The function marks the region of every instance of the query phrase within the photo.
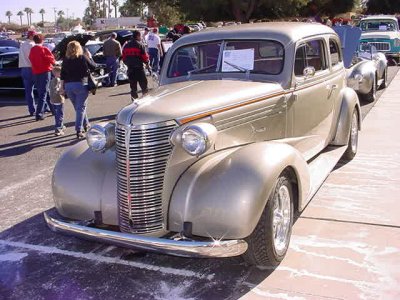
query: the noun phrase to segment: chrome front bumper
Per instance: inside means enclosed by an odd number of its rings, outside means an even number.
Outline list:
[[[247,243],[243,240],[215,240],[208,242],[188,240],[177,240],[162,238],[157,238],[137,235],[133,234],[116,232],[75,224],[77,223],[56,219],[50,216],[45,211],[44,218],[49,228],[53,231],[98,242],[111,244],[122,247],[138,250],[143,250],[172,255],[176,256],[191,257],[229,257],[241,255],[247,250]]]

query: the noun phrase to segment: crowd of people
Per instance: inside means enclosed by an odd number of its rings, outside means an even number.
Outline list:
[[[70,42],[67,47],[66,55],[61,66],[56,65],[55,59],[52,53],[47,47],[43,46],[43,36],[32,31],[28,31],[27,40],[21,44],[19,54],[19,66],[21,70],[25,91],[25,97],[30,115],[35,117],[36,121],[44,120],[46,110],[52,113],[55,119],[55,135],[59,136],[64,134],[65,127],[63,123],[64,113],[64,107],[65,95],[69,98],[73,105],[76,113],[75,124],[76,135],[78,139],[84,138],[84,133],[90,126],[86,112],[88,93],[87,83],[90,70],[96,68],[96,64],[89,58],[83,54],[83,50],[80,44],[75,41]],[[37,93],[37,101],[34,100],[34,96],[33,89],[35,86]]]
[[[53,54],[43,43],[43,36],[33,31],[28,31],[27,40],[20,45],[19,60],[25,91],[25,98],[30,115],[35,117],[36,121],[45,120],[45,112],[51,112],[55,117],[55,136],[64,135],[64,104],[66,97],[70,100],[75,110],[75,131],[78,139],[84,138],[84,134],[90,127],[87,111],[87,106],[89,90],[90,73],[98,67],[88,52],[76,41],[68,42],[66,54],[61,64],[57,65]],[[132,39],[122,46],[116,39],[118,34],[112,33],[103,46],[103,52],[106,59],[106,70],[109,76],[103,81],[103,86],[113,87],[117,85],[117,72],[121,58],[128,68],[127,74],[129,79],[132,100],[139,98],[137,85],[139,85],[144,96],[148,91],[148,85],[145,68],[150,72],[159,72],[160,66],[160,59],[162,55],[161,42],[157,29],[150,30],[146,29],[143,37],[139,31],[134,31]],[[35,86],[37,95],[36,102],[33,92]]]

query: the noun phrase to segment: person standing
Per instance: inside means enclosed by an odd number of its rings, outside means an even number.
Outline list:
[[[33,37],[36,33],[33,31],[28,31],[27,36],[27,40],[23,42],[20,46],[19,53],[19,68],[21,68],[21,74],[23,81],[25,92],[25,99],[28,106],[28,110],[31,117],[35,114],[36,108],[33,92],[34,82],[32,71],[32,67],[31,63],[29,59],[29,54],[31,49],[35,44],[33,41]]]
[[[108,82],[108,86],[112,87],[117,85],[116,81],[116,77],[119,63],[119,59],[122,55],[122,51],[120,43],[116,40],[117,35],[114,31],[109,38],[104,42],[103,49],[103,53],[106,58],[106,61],[107,71],[109,74]]]
[[[61,75],[61,86],[63,87],[59,93],[63,93],[63,88],[66,94],[71,101],[74,107],[76,113],[75,124],[76,135],[78,139],[84,138],[84,131],[87,131],[90,126],[86,111],[89,92],[88,87],[88,77],[90,70],[93,70],[98,66],[83,54],[83,50],[78,41],[72,41],[68,43],[65,57],[62,64]]]
[[[150,61],[150,65],[152,69],[153,72],[158,72],[159,70],[160,54],[162,53],[161,50],[161,40],[159,36],[158,35],[158,29],[153,27],[153,31],[148,34],[147,40],[147,44]]]
[[[36,121],[43,120],[44,118],[44,111],[47,99],[48,92],[51,75],[51,71],[55,63],[55,59],[53,55],[50,50],[42,45],[43,41],[43,36],[40,34],[35,34],[33,38],[35,45],[31,48],[29,56],[30,61],[32,66],[32,70],[34,81],[38,94],[38,101],[36,109]],[[52,109],[51,104],[49,103],[50,109]]]
[[[139,31],[135,30],[133,33],[132,40],[127,43],[124,47],[122,51],[123,62],[127,65],[128,69],[128,75],[131,91],[131,97],[132,101],[138,98],[137,87],[138,82],[144,96],[148,91],[148,84],[146,76],[144,69],[144,63],[148,69],[149,67],[149,59],[148,55],[145,50],[145,46],[141,42],[141,35]]]
[[[50,82],[49,95],[50,93],[50,101],[53,106],[54,111],[55,123],[55,135],[57,136],[64,135],[64,131],[65,127],[63,124],[64,114],[64,104],[65,98],[61,91],[63,91],[60,78],[61,72],[61,67],[55,66],[52,71],[54,76]]]

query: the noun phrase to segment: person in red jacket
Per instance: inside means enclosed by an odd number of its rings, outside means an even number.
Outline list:
[[[38,34],[33,37],[35,44],[30,50],[29,59],[31,63],[32,67],[32,73],[34,78],[35,84],[38,94],[38,100],[36,112],[36,121],[43,120],[44,118],[44,110],[48,92],[49,90],[49,85],[51,77],[51,73],[53,66],[55,63],[55,59],[53,55],[50,50],[42,45],[44,39],[41,34]]]

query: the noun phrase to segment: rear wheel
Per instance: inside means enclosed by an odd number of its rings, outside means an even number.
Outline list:
[[[358,124],[358,114],[356,109],[355,108],[352,117],[352,119],[350,128],[348,146],[343,156],[344,160],[352,160],[356,154],[357,153],[358,145],[358,133],[359,129]]]
[[[246,262],[253,265],[270,266],[276,266],[282,261],[286,254],[289,245],[293,221],[293,194],[292,185],[289,177],[287,173],[283,172],[277,180],[276,185],[269,198],[258,223],[256,227],[250,236],[246,238],[248,245],[248,249],[243,257]]]
[[[362,100],[367,101],[365,102],[371,103],[375,101],[376,99],[376,94],[377,88],[376,77],[374,77],[373,80],[372,84],[371,89],[367,94],[362,94],[361,96]]]

